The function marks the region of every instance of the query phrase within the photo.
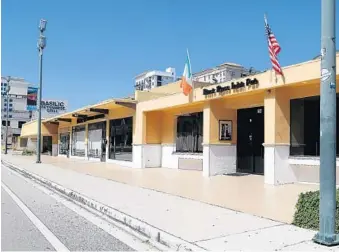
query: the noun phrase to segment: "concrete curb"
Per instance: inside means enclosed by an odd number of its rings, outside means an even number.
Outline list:
[[[205,249],[166,232],[151,225],[145,222],[120,211],[89,198],[73,190],[69,189],[49,180],[3,160],[0,160],[2,164],[11,169],[30,179],[36,180],[46,186],[56,191],[69,199],[94,210],[100,214],[103,214],[111,219],[120,223],[135,231],[151,241],[156,247],[162,250],[187,251],[204,251]]]

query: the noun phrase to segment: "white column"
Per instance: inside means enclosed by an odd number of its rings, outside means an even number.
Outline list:
[[[212,176],[224,174],[230,174],[236,172],[236,144],[205,144],[203,148],[203,156],[204,160],[203,167],[203,176]]]
[[[289,145],[285,144],[264,144],[265,150],[265,171],[264,169],[265,177],[265,183],[267,184],[276,185],[296,182],[296,177],[293,170],[289,164]]]

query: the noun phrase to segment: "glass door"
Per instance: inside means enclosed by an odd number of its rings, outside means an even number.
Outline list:
[[[119,119],[115,119],[110,121],[110,133],[109,154],[109,158],[111,159],[127,161],[132,161],[132,144],[133,124],[133,120],[132,116],[127,118]]]

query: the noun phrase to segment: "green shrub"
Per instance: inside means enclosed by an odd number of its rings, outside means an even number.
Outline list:
[[[298,201],[296,205],[296,211],[294,215],[293,224],[299,227],[316,230],[320,229],[319,228],[319,191],[314,191],[312,192],[300,193]],[[337,190],[336,199],[337,204],[336,205],[336,232],[339,233],[339,190]]]
[[[29,156],[31,156],[35,154],[35,151],[31,150],[24,149],[22,153],[22,155]]]

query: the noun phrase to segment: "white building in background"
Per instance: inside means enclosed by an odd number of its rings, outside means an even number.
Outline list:
[[[41,105],[41,116],[44,120],[45,119],[56,116],[63,113],[66,113],[67,111],[68,106],[68,102],[64,100],[42,100]],[[35,119],[37,119],[38,115],[37,111],[34,111],[32,117],[33,121]]]
[[[7,102],[8,104],[8,144],[10,145],[17,142],[17,138],[20,136],[22,125],[27,122],[37,118],[37,111],[27,111],[27,93],[28,87],[33,86],[31,83],[29,83],[22,78],[15,77],[11,77],[9,84],[7,77],[1,77],[1,118],[2,122],[1,131],[1,143],[4,145],[7,114]],[[48,100],[42,99],[42,118],[48,118],[63,113],[67,112],[67,101],[59,100]],[[7,100],[6,93],[6,89],[8,85],[10,86],[9,96]]]
[[[20,136],[22,125],[27,122],[31,120],[31,112],[27,110],[27,90],[30,83],[26,82],[23,78],[11,77],[10,82],[8,83],[7,77],[1,77],[1,118],[2,122],[1,135],[2,143],[4,142],[4,138],[6,125],[7,113],[7,102],[8,104],[8,125],[9,129],[8,134],[8,143],[11,144],[13,139],[14,142],[18,136]],[[8,85],[10,86],[9,96],[7,100],[6,89]]]
[[[253,74],[255,73],[254,69],[250,68],[251,69],[247,69],[242,66],[238,64],[232,63],[224,63],[214,68],[207,69],[193,74],[193,80],[200,82],[215,83],[221,83],[226,82],[230,80],[235,79]]]
[[[176,75],[175,68],[168,67],[165,71],[158,71],[156,70],[144,72],[135,77],[135,89],[138,90],[149,90],[155,87],[162,86],[172,82],[176,81]]]

